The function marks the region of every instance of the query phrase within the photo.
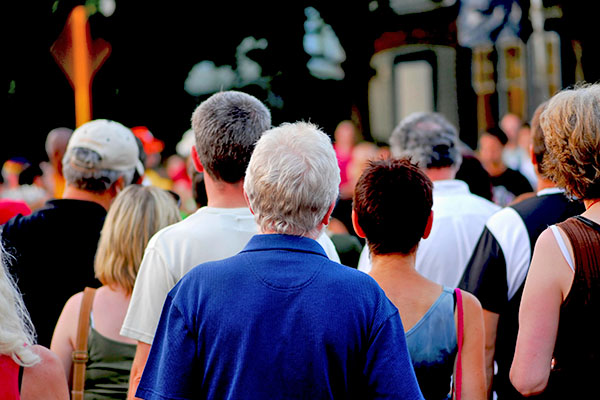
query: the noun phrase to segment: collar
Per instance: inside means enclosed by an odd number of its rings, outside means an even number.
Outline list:
[[[241,253],[259,251],[279,250],[310,253],[328,258],[325,251],[317,241],[307,237],[279,234],[257,234],[251,238]]]
[[[46,208],[64,208],[73,209],[77,208],[86,210],[88,212],[95,210],[106,215],[107,211],[103,206],[98,203],[88,200],[70,199],[66,199],[51,199],[46,202]]]
[[[434,193],[439,194],[447,195],[448,194],[466,194],[470,193],[467,183],[461,180],[455,179],[450,179],[448,180],[441,180],[433,181],[433,189]]]
[[[537,196],[551,195],[552,194],[564,193],[565,191],[564,189],[556,187],[551,187],[553,188],[546,188],[541,190],[536,193]]]

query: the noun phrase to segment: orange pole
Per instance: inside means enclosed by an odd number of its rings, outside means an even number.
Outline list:
[[[79,126],[91,120],[91,92],[90,88],[91,84],[91,71],[89,35],[87,21],[87,12],[84,6],[78,6],[73,9],[71,17],[71,29],[73,52],[73,81],[75,100],[76,126]]]

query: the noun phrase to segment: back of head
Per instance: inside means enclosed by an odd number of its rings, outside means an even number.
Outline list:
[[[563,90],[551,98],[546,108],[540,116],[540,124],[544,133],[548,153],[544,161],[548,176],[560,187],[565,188],[567,192],[581,199],[589,199],[600,198],[600,84],[586,84],[577,86],[573,89]]]
[[[226,91],[214,94],[199,105],[192,115],[192,126],[196,139],[196,148],[199,159],[205,170],[212,178],[229,183],[239,182],[243,177],[255,144],[265,130],[271,128],[271,115],[266,106],[253,96],[238,91]]]
[[[416,112],[411,114],[402,120],[392,133],[390,141],[392,155],[396,158],[408,158],[422,168],[430,168],[459,167],[462,159],[459,144],[457,129],[451,124],[439,113]]]
[[[337,198],[340,181],[340,174],[336,156],[329,136],[312,124],[301,122],[285,124],[267,131],[258,142],[249,164],[244,184],[244,188],[258,224],[263,232],[286,234],[316,238],[320,231],[319,226],[331,206]]]
[[[143,176],[144,168],[139,158],[139,152],[135,137],[129,129],[117,122],[108,120],[99,119],[88,122],[82,125],[74,131],[69,141],[63,161],[63,174],[68,185],[91,192],[103,193],[111,187],[122,176],[126,185],[132,183],[135,171]]]
[[[385,159],[370,162],[357,182],[354,195],[353,208],[357,216],[358,223],[364,232],[371,252],[376,255],[395,253],[408,254],[414,251],[425,231],[433,203],[432,194],[433,183],[418,166],[405,159]]]
[[[38,362],[40,358],[31,350],[31,345],[35,343],[35,339],[34,328],[32,324],[27,310],[15,283],[9,272],[7,265],[9,256],[5,251],[0,239],[0,341],[0,355],[8,355],[18,364],[24,366],[30,366]]]
[[[68,143],[73,131],[72,129],[64,127],[60,127],[51,130],[48,134],[46,140],[45,144],[45,148],[48,158],[52,165],[57,165],[62,159],[66,150]]]
[[[178,222],[181,218],[174,198],[169,192],[154,186],[130,185],[118,194],[109,210],[102,230],[95,261],[95,270],[96,276],[104,285],[117,285],[125,289],[127,293],[131,293],[146,245],[151,237],[159,230],[171,224]]]
[[[546,108],[549,101],[545,101],[536,108],[531,120],[531,138],[533,155],[536,161],[538,173],[548,180],[543,161],[544,156],[547,152],[544,139],[544,133],[540,123],[540,117],[542,113]]]

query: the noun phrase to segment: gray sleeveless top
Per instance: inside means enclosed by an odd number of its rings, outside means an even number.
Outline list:
[[[422,318],[406,333],[407,344],[411,357],[416,376],[425,399],[430,400],[446,399],[451,390],[451,380],[457,348],[456,328],[454,318],[455,299],[452,289],[444,287],[443,292]]]

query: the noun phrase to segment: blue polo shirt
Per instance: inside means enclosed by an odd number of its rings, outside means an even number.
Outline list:
[[[358,398],[422,399],[411,363],[399,314],[377,283],[366,274],[330,261],[321,246],[313,239],[285,235],[267,234],[254,236],[241,253],[228,259],[199,265],[186,274],[170,292],[166,300],[148,360],[136,396],[147,399],[190,399],[194,398],[263,399],[288,398],[323,399]]]

